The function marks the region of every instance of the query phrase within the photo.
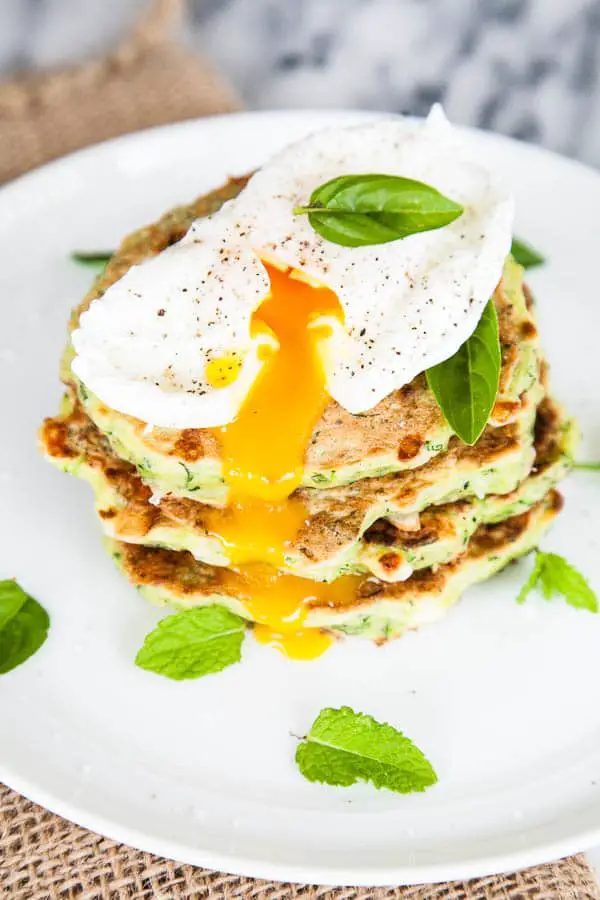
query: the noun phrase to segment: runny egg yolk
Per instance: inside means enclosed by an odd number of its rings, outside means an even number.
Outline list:
[[[267,266],[271,287],[270,293],[254,313],[251,328],[254,335],[268,333],[274,336],[278,344],[277,350],[264,346],[264,364],[235,420],[219,430],[226,478],[234,497],[249,497],[274,503],[287,499],[302,480],[304,453],[315,424],[329,401],[319,346],[328,329],[317,323],[319,319],[334,317],[343,321],[343,312],[336,294],[324,287],[315,287],[298,277],[293,271]]]
[[[208,382],[215,388],[224,388],[234,383],[238,376],[241,369],[242,362],[238,355],[230,354],[229,355],[215,358],[209,361],[206,367],[206,377]]]
[[[251,563],[228,570],[223,581],[226,589],[237,597],[255,621],[254,634],[261,643],[269,643],[290,657],[300,659],[314,658],[322,654],[331,644],[331,637],[318,629],[303,627],[310,604],[335,606],[345,603],[363,579],[358,576],[348,576],[326,584],[282,573],[272,566],[262,563]]]
[[[333,604],[355,590],[357,578],[346,578],[328,585],[277,571],[284,563],[285,553],[307,517],[301,501],[291,495],[302,481],[304,453],[316,423],[329,401],[319,344],[330,331],[323,319],[343,321],[343,312],[337,296],[327,288],[313,286],[290,270],[284,271],[267,264],[272,290],[253,315],[252,334],[268,333],[276,338],[277,350],[266,346],[263,366],[234,421],[216,430],[221,448],[225,479],[229,486],[229,506],[224,510],[214,510],[208,517],[207,528],[221,539],[231,564],[231,587],[257,623],[254,631],[259,641],[272,644],[290,657],[307,659],[322,655],[332,638],[316,629],[302,629],[310,603]],[[240,370],[237,361],[230,357],[211,361],[206,375],[215,387],[231,384]]]

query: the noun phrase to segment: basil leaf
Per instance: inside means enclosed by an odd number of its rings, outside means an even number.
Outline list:
[[[38,650],[46,639],[50,623],[49,615],[40,604],[24,592],[15,581],[1,581],[0,586],[0,674],[5,674],[24,662]]]
[[[241,648],[247,625],[242,618],[217,605],[195,607],[166,617],[160,621],[155,629],[147,635],[134,661],[139,667],[176,680],[191,679],[218,672],[241,659]]]
[[[26,601],[28,596],[14,580],[4,580],[0,582],[0,630],[4,627],[6,623],[16,615],[22,607]]]
[[[539,252],[529,245],[517,238],[513,238],[511,249],[511,254],[517,263],[526,269],[536,267],[544,264],[546,260]]]
[[[327,240],[350,248],[385,243],[403,238],[416,233],[437,229],[451,223],[463,213],[463,207],[443,195],[427,184],[398,176],[379,174],[339,176],[316,188],[311,195],[309,205],[294,209],[295,214],[308,214],[310,223],[314,230]]]
[[[105,269],[113,254],[113,251],[100,252],[88,252],[74,251],[71,255],[71,259],[75,262],[93,269],[100,275]]]
[[[494,405],[499,385],[501,362],[497,314],[493,300],[489,300],[474,332],[452,357],[426,371],[428,384],[448,422],[454,431],[464,443],[471,445],[477,441],[486,425]]]

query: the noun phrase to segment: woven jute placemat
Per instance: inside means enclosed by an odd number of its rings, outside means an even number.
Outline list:
[[[9,82],[0,83],[0,182],[13,178],[42,163],[80,148],[127,132],[205,115],[234,111],[240,105],[234,93],[209,64],[173,39],[181,20],[183,0],[157,0],[149,8],[148,13],[110,55],[81,66],[53,72],[19,75]]]
[[[380,888],[338,888],[272,883],[214,872],[180,864],[129,848],[72,824],[0,784],[0,897],[5,900],[192,900],[198,898],[285,900],[298,897],[325,900],[380,900],[396,898],[418,900],[600,900],[600,893],[585,858],[578,856],[508,875],[440,885]],[[18,77],[0,85],[0,181],[7,180],[49,160],[89,144],[141,128],[238,108],[238,100],[224,81],[206,63],[171,38],[182,13],[181,0],[158,0],[149,6],[148,15],[110,56],[64,71]]]
[[[409,887],[369,888],[336,888],[276,883],[239,877],[179,864],[119,844],[67,822],[5,788],[0,790],[0,897],[12,900],[194,900],[198,898],[222,898],[228,900],[367,900],[518,900],[598,900],[600,894],[585,858],[579,855],[505,876],[492,876],[471,881]]]

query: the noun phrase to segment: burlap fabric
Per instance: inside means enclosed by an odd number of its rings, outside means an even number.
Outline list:
[[[221,898],[225,900],[358,900],[532,900],[598,900],[600,894],[584,857],[578,856],[504,876],[489,877],[472,881],[411,887],[369,888],[335,888],[275,883],[238,877],[178,864],[119,844],[71,824],[5,788],[0,790],[0,898],[14,900],[195,900],[199,898]]]
[[[49,160],[79,148],[114,136],[148,127],[210,114],[236,110],[239,105],[234,93],[206,62],[171,38],[181,19],[181,0],[158,0],[151,7],[149,13],[111,55],[68,70],[21,76],[0,85],[0,183]]]
[[[10,900],[184,900],[207,897],[228,900],[285,900],[298,897],[325,900],[390,900],[396,898],[420,900],[600,900],[592,872],[582,855],[513,874],[450,884],[378,889],[332,888],[271,883],[222,874],[172,862],[121,845],[62,820],[0,784],[0,898]],[[171,39],[181,13],[180,0],[157,0],[129,38],[109,57],[66,71],[21,77],[0,86],[0,181],[6,180],[44,162],[91,143],[145,127],[235,109],[239,105],[232,91],[203,61]]]

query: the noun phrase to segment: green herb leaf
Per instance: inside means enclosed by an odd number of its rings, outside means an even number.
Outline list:
[[[426,371],[428,384],[448,422],[454,431],[464,443],[471,445],[477,441],[486,425],[494,405],[499,385],[501,362],[497,314],[494,303],[490,299],[474,332],[452,357]]]
[[[526,269],[536,267],[544,264],[546,260],[539,252],[529,245],[517,238],[513,238],[511,249],[511,254],[517,263]]]
[[[522,603],[533,588],[539,586],[545,598],[550,599],[557,594],[562,595],[568,604],[579,609],[585,609],[594,613],[598,612],[598,598],[583,575],[559,555],[536,550],[536,558],[534,568],[518,597],[517,602]]]
[[[40,604],[22,590],[14,580],[0,581],[0,674],[5,674],[24,662],[38,650],[46,639],[50,623],[48,614]]]
[[[95,270],[99,275],[104,271],[113,254],[113,251],[97,252],[88,252],[74,251],[71,255],[72,260]]]
[[[543,557],[541,553],[536,553],[535,562],[532,570],[528,578],[522,587],[517,597],[516,603],[523,604],[540,579],[543,565]]]
[[[600,462],[576,462],[572,465],[574,470],[589,471],[600,471]]]
[[[246,623],[242,618],[217,605],[197,607],[167,617],[161,620],[155,629],[147,635],[135,661],[139,667],[176,680],[191,679],[218,672],[241,659],[241,647],[245,633]]]
[[[0,631],[8,621],[16,615],[27,600],[28,596],[14,580],[4,580],[0,582]]]
[[[379,723],[369,715],[355,712],[347,706],[340,709],[323,708],[307,735],[297,748],[296,761],[303,776],[309,780],[337,786],[349,786],[360,780],[372,782],[375,787],[402,793],[421,791],[436,783],[437,777],[430,763],[419,749],[399,731],[388,724]]]
[[[451,223],[463,213],[463,207],[443,195],[427,184],[398,176],[379,174],[339,176],[316,188],[311,195],[309,206],[294,208],[294,215],[307,214],[312,228],[325,239],[343,246],[356,247],[385,243],[403,238],[416,233],[437,229]]]

